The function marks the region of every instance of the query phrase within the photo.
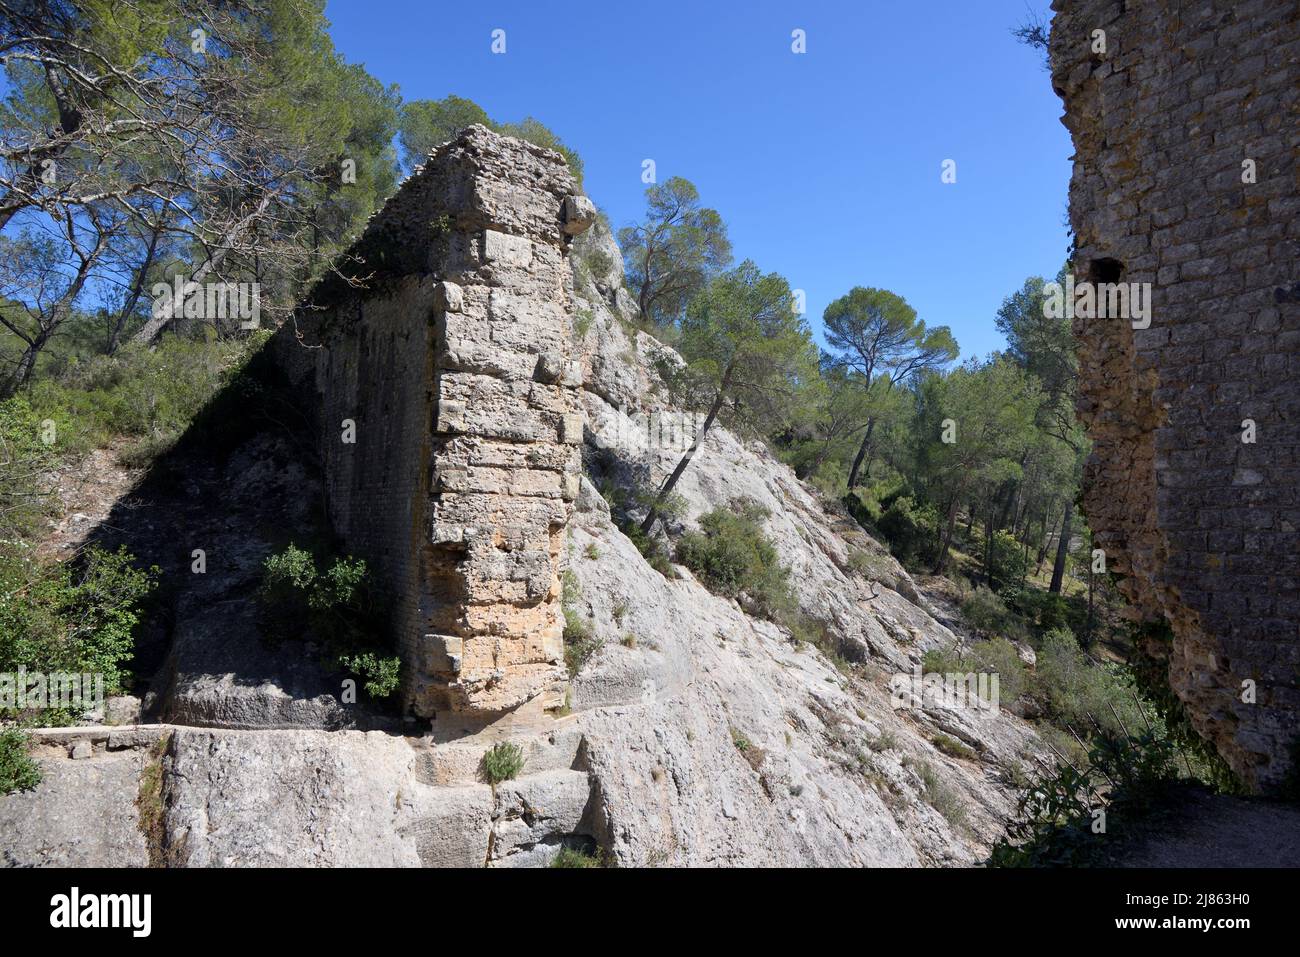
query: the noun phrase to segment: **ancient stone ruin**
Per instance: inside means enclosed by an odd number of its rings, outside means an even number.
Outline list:
[[[595,208],[578,190],[559,154],[473,126],[432,154],[374,219],[353,249],[352,271],[323,282],[293,325],[280,330],[277,354],[293,379],[314,392],[330,522],[351,552],[367,561],[386,606],[404,665],[404,701],[409,710],[426,717],[445,710],[498,713],[542,696],[544,705],[561,703],[564,685],[560,572],[565,525],[579,486],[582,420],[577,401],[582,371],[571,355],[571,272],[566,257],[569,240],[592,224]]]
[[[1300,198],[1297,194],[1300,4],[1270,0],[1190,5],[1163,1],[1056,0],[1050,47],[1054,86],[1063,99],[1076,150],[1070,196],[1076,282],[1151,284],[1148,320],[1075,317],[1081,368],[1079,411],[1094,444],[1085,479],[1085,506],[1097,542],[1144,622],[1169,624],[1172,640],[1150,627],[1145,649],[1167,662],[1169,682],[1196,728],[1254,790],[1271,790],[1285,777],[1300,730],[1300,337]]]

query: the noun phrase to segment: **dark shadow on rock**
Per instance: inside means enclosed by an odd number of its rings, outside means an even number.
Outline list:
[[[139,484],[117,503],[90,541],[107,549],[125,546],[140,567],[158,566],[158,588],[145,607],[132,668],[137,680],[133,692],[145,700],[145,720],[228,728],[400,728],[401,721],[362,704],[342,704],[339,699],[346,676],[325,666],[323,652],[308,635],[302,640],[264,634],[256,597],[265,559],[291,542],[310,550],[331,548],[319,462],[301,398],[290,393],[266,346],[206,406],[173,448],[154,461]]]

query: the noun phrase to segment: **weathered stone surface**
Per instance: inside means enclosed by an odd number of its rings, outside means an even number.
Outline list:
[[[1079,413],[1094,444],[1085,477],[1085,505],[1095,539],[1142,619],[1170,624],[1174,638],[1146,641],[1146,651],[1167,662],[1169,681],[1197,728],[1253,788],[1267,791],[1284,779],[1300,726],[1300,428],[1300,304],[1291,294],[1300,260],[1300,200],[1297,196],[1296,110],[1300,89],[1300,10],[1294,2],[1187,6],[1163,0],[1117,5],[1109,0],[1056,0],[1051,42],[1054,87],[1063,98],[1076,152],[1070,195],[1076,280],[1152,284],[1149,328],[1118,318],[1074,320],[1080,359]],[[1094,30],[1105,30],[1107,53],[1093,52]]]
[[[0,796],[0,864],[9,867],[139,867],[148,865],[148,856],[135,802],[139,791],[139,777],[148,756],[143,750],[93,751],[90,741],[82,738],[70,746],[82,756],[72,761],[67,744],[52,744],[37,748],[34,756],[43,774],[37,789]]]
[[[572,179],[560,155],[473,126],[436,151],[374,218],[354,251],[377,275],[362,289],[324,282],[315,295],[324,312],[304,314],[297,325],[303,339],[282,332],[279,352],[284,366],[319,393],[319,443],[324,453],[330,520],[351,551],[368,562],[385,597],[404,663],[404,702],[415,714],[428,717],[447,709],[494,713],[518,707],[562,679],[558,575],[563,531],[580,459],[568,446],[581,442],[581,417],[574,414],[580,381],[571,371],[569,236],[596,215],[590,201],[576,196]],[[355,423],[355,444],[340,440],[343,420]],[[459,641],[455,654],[446,651],[450,637]]]

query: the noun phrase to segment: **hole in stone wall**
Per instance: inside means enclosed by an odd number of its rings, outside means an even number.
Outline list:
[[[1090,281],[1094,283],[1119,283],[1125,267],[1123,263],[1113,258],[1101,258],[1092,260],[1090,266]]]

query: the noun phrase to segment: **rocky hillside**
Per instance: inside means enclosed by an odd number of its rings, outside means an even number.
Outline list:
[[[549,864],[563,847],[626,865],[969,865],[981,861],[1014,812],[1013,783],[1045,766],[1047,751],[1026,723],[1003,710],[944,708],[909,691],[895,708],[893,679],[919,667],[923,654],[957,641],[903,569],[850,519],[828,507],[762,446],[715,427],[677,488],[687,505],[673,530],[689,529],[706,512],[744,496],[766,510],[765,531],[790,571],[800,607],[831,639],[820,648],[704,588],[683,566],[657,571],[618,525],[603,492],[656,485],[675,464],[681,449],[647,440],[645,421],[677,415],[656,371],[676,355],[633,325],[616,245],[600,222],[571,247],[575,334],[582,368],[583,476],[566,532],[566,610],[584,634],[587,655],[559,711],[532,703],[488,723],[442,718],[432,723],[344,706],[312,640],[282,641],[265,633],[253,599],[264,558],[289,540],[313,533],[322,510],[318,459],[297,439],[291,401],[218,441],[190,441],[77,527],[80,539],[126,544],[173,583],[153,617],[142,655],[158,669],[143,702],[114,701],[102,724],[37,732],[40,787],[0,798],[0,854],[7,865],[119,865],[536,866]],[[503,742],[521,747],[524,763],[517,778],[488,784],[482,772],[485,753]],[[205,542],[211,568],[197,588],[185,580],[192,540]]]

